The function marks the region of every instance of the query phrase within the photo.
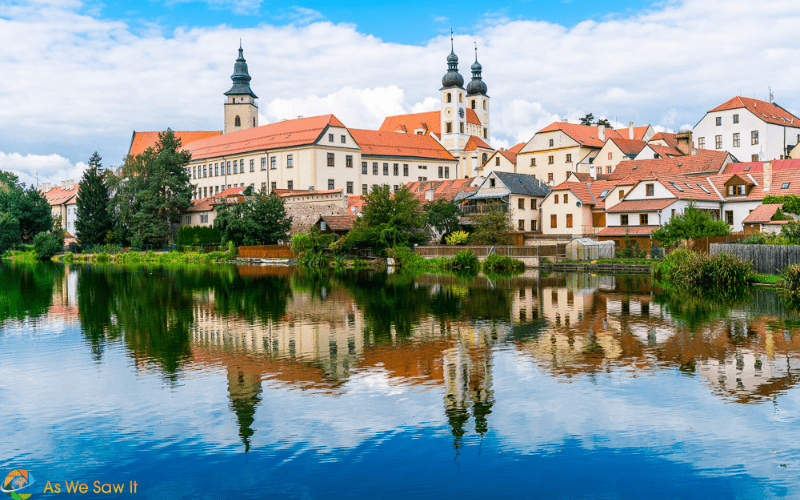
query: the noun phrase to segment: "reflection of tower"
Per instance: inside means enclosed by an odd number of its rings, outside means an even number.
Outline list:
[[[260,377],[257,373],[253,374],[247,374],[241,370],[235,371],[235,367],[229,367],[228,376],[228,387],[232,409],[236,415],[239,425],[239,434],[245,446],[245,452],[249,451],[250,445],[250,438],[254,433],[252,426],[257,404],[260,403],[262,390]]]

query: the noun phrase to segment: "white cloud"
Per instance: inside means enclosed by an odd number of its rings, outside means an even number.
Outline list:
[[[156,23],[145,29],[90,15],[73,0],[52,0],[38,4],[20,3],[0,5],[0,151],[44,156],[55,153],[75,164],[98,150],[108,165],[118,165],[127,150],[132,130],[221,130],[223,93],[227,89],[240,37],[243,41],[254,92],[260,96],[262,120],[333,112],[350,127],[376,127],[387,114],[437,109],[440,82],[450,49],[449,33],[434,37],[424,47],[383,42],[379,36],[359,33],[354,25],[323,22],[315,11],[292,10],[296,18],[285,26],[183,28],[167,33]],[[492,103],[491,140],[510,145],[528,139],[536,129],[564,116],[573,122],[588,112],[620,123],[653,124],[669,129],[698,121],[705,111],[739,93],[764,99],[771,84],[778,104],[800,113],[800,100],[794,82],[800,80],[800,67],[786,63],[800,57],[800,47],[786,36],[800,20],[800,14],[793,0],[776,0],[759,4],[741,0],[687,0],[670,2],[630,15],[582,22],[570,28],[551,23],[512,19],[513,13],[504,11],[487,16],[493,20],[472,34],[456,35],[455,44],[462,74],[468,79],[475,35]]]
[[[38,177],[38,183],[59,183],[63,180],[71,179],[78,182],[88,165],[81,162],[74,164],[68,159],[57,154],[41,155],[12,153],[8,154],[0,151],[0,170],[13,172],[19,176],[19,181],[29,186],[36,186]]]

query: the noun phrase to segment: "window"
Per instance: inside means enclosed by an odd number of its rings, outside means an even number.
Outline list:
[[[495,165],[498,166],[500,165],[500,156],[496,156],[496,158]]]
[[[233,163],[233,173],[236,174],[237,172],[237,160],[234,160]]]
[[[203,190],[203,196],[205,199],[208,195],[207,194],[207,187],[204,187]]]
[[[781,185],[781,189],[788,189],[790,185],[790,183],[788,182],[786,182]]]
[[[759,131],[757,130],[753,130],[755,131],[751,131],[751,145],[758,145],[759,143]]]
[[[612,152],[609,152],[608,155],[608,160],[612,160]]]
[[[270,156],[270,169],[276,169],[276,156],[272,156],[271,158]]]
[[[409,168],[408,164],[404,164],[403,167],[403,175],[405,176],[409,176]]]
[[[573,226],[573,218],[572,214],[567,214],[566,217],[566,227],[568,228],[572,228]]]
[[[727,224],[731,226],[735,223],[734,222],[733,211],[725,211],[725,219]]]
[[[525,220],[521,219],[519,220],[518,221],[518,230],[520,231],[524,231],[525,229]]]
[[[449,179],[449,167],[445,166],[444,170],[445,172],[445,179]]]
[[[566,154],[566,161],[567,163],[571,163],[572,161],[572,155],[570,154]]]
[[[612,168],[611,166],[607,166],[606,168],[606,172],[607,174],[611,174],[612,172]]]
[[[698,137],[698,148],[701,149],[705,149],[705,139],[704,137],[700,137],[699,139]]]
[[[250,172],[254,172],[255,170],[255,161],[256,160],[252,159],[250,161]]]
[[[536,165],[536,158],[531,158],[531,162],[530,165],[531,167],[535,167]]]
[[[640,225],[648,225],[648,214],[640,214]]]
[[[334,142],[334,134],[329,132],[328,137],[329,142]]]
[[[227,161],[227,174],[230,175],[231,175],[231,161]]]
[[[241,121],[240,116],[236,115],[235,118],[234,122],[235,127],[240,127],[241,125]]]
[[[261,158],[261,170],[266,170],[266,158],[264,157],[265,158]]]
[[[471,109],[476,109],[476,102],[473,98],[473,100],[471,100]]]
[[[366,162],[362,162],[362,174],[367,174],[368,172],[368,163]]]
[[[488,128],[484,127],[483,130],[483,138],[486,139],[488,138]]]
[[[446,122],[446,133],[452,133],[452,122]]]
[[[739,114],[734,114],[733,117],[733,122],[734,124],[738,124],[739,122]]]
[[[530,206],[531,210],[535,210],[536,208],[536,200],[534,199],[529,200],[531,201]]]
[[[718,149],[722,149],[722,135],[716,135],[715,138],[715,148]]]
[[[626,214],[622,214],[620,217],[620,224],[623,226],[628,226],[629,224],[628,215]]]
[[[460,125],[459,130],[460,128],[460,133],[463,134],[464,132],[464,124],[465,123],[461,122],[458,124]]]
[[[549,147],[553,147],[554,145],[554,139],[549,139]]]
[[[549,174],[548,172],[548,182],[552,182],[554,179],[554,175],[551,171]]]
[[[393,188],[393,192],[398,192],[400,188],[400,186],[398,185],[394,185]]]
[[[378,162],[373,162],[373,175],[378,175]]]
[[[197,178],[196,172],[197,168],[198,167],[194,166],[192,168],[192,178]]]
[[[335,189],[334,184],[334,180],[332,179],[328,179],[328,189],[331,190]]]
[[[492,179],[489,179],[490,183],[490,187],[494,188],[496,185],[496,180],[494,178],[490,178]]]
[[[191,216],[186,216],[185,219],[185,224],[189,224],[190,226],[191,222]]]
[[[734,133],[733,136],[733,147],[740,147],[740,133]]]
[[[525,201],[523,198],[519,198],[521,199],[518,199],[518,207],[520,210],[524,210],[525,208]]]
[[[219,176],[220,174],[219,163],[215,163],[215,176]],[[223,169],[224,171],[224,166]]]
[[[462,103],[463,103],[463,94],[459,94],[459,102]]]
[[[715,118],[716,126],[721,126],[722,124],[722,118],[723,117],[719,116]]]
[[[346,155],[346,168],[352,168],[353,166],[353,156],[351,155]]]
[[[563,201],[564,203],[568,203],[568,194],[565,193],[563,196]]]
[[[362,184],[362,195],[364,195],[364,196],[368,194],[368,185],[366,184]]]
[[[557,216],[554,214],[552,214],[551,217],[551,228],[557,228]]]
[[[624,197],[624,193],[625,194],[624,190],[619,190],[619,198],[621,201]]]
[[[756,162],[759,161],[758,154],[752,154],[751,156],[751,160],[752,162]]]
[[[646,184],[646,196],[654,196],[654,184]]]
[[[393,163],[393,175],[398,176],[399,174],[399,164],[395,163],[394,165]]]
[[[287,182],[287,189],[292,190],[293,190],[293,182],[294,181],[290,180],[288,181]]]
[[[206,165],[203,165],[203,176],[204,178],[207,177],[206,169]]]
[[[329,167],[333,167],[335,166],[334,161],[334,153],[327,153],[327,166]]]
[[[554,157],[555,156],[552,155],[548,156],[548,163],[549,165],[553,165],[554,163]]]
[[[388,176],[389,174],[389,164],[387,163],[383,163],[383,175]]]
[[[558,194],[554,195],[554,204],[558,204],[559,202],[559,198],[560,198]]]
[[[443,166],[439,166],[438,169],[438,176],[440,179],[443,178]]]
[[[446,96],[446,102],[450,103],[451,101],[452,103],[452,95],[451,93],[447,93]]]
[[[277,183],[273,181],[272,183],[271,181],[271,191],[273,191],[277,189]]]
[[[262,182],[261,185],[261,191],[262,193],[266,191],[266,182]]]
[[[531,223],[531,231],[536,231],[537,229],[537,222],[536,220],[532,220]]]
[[[346,137],[345,135],[341,135],[340,138],[340,142],[344,144],[346,143]]]
[[[286,159],[287,163],[287,168],[293,168],[293,156],[292,154],[288,154]]]

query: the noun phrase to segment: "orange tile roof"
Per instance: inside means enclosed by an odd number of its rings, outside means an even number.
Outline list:
[[[661,226],[613,226],[611,227],[607,227],[598,232],[596,236],[625,236],[626,234],[632,236],[649,236]]]
[[[134,131],[132,136],[131,143],[129,147],[128,155],[136,155],[140,154],[149,147],[153,147],[157,144],[159,132],[138,132]],[[175,136],[181,141],[181,145],[185,146],[189,143],[198,140],[221,135],[221,131],[174,131]]]
[[[649,147],[656,153],[663,158],[669,157],[684,156],[683,152],[674,147],[670,146],[664,146],[653,144],[648,144]]]
[[[213,205],[219,204],[218,200],[226,198],[230,196],[240,195],[247,187],[239,187],[235,188],[230,188],[222,191],[214,195],[198,200],[193,200],[192,205],[185,212],[201,212],[213,210]]]
[[[645,135],[650,127],[648,124],[644,126],[634,127],[634,135],[633,140],[644,140]],[[626,139],[630,139],[628,129],[617,129],[617,132],[622,135]]]
[[[592,183],[582,182],[564,182],[552,188],[551,192],[560,191],[570,191],[583,203],[587,205],[596,205],[597,201],[594,197],[589,186]]]
[[[275,189],[273,192],[282,198],[288,197],[299,196],[307,196],[314,195],[331,194],[342,193],[344,189],[340,189],[324,190],[297,190],[279,189]]]
[[[428,133],[436,134],[437,138],[441,136],[441,118],[440,111],[430,111],[421,113],[409,114],[386,117],[378,130],[388,132],[400,132],[413,134],[416,129],[424,129]]]
[[[433,201],[443,198],[451,202],[459,192],[465,192],[469,193],[477,191],[478,187],[470,186],[475,178],[465,178],[463,179],[458,179],[435,181],[416,181],[408,183],[407,187],[414,197],[423,203],[427,203],[425,193],[433,188]]]
[[[783,108],[776,104],[751,98],[736,96],[728,101],[710,110],[709,113],[719,111],[745,108],[761,120],[768,123],[796,127],[800,128],[800,118],[793,115]]]
[[[482,139],[476,136],[470,136],[470,138],[467,142],[464,148],[464,151],[471,151],[476,150],[480,148],[495,151],[492,147]]]
[[[762,204],[754,209],[742,222],[745,223],[766,223],[771,221],[778,209],[782,208],[782,204]]]
[[[356,219],[355,215],[344,215],[340,216],[330,215],[326,215],[319,217],[325,221],[329,228],[334,231],[339,231],[352,230]]]
[[[61,186],[55,186],[43,194],[50,205],[56,205],[69,204],[70,202],[74,202],[78,192],[79,183],[75,183],[72,189],[62,189]]]
[[[527,144],[523,142],[518,144],[507,150],[498,150],[497,153],[503,155],[507,159],[513,164],[517,164],[517,156],[520,150]]]
[[[333,114],[288,120],[194,141],[184,145],[183,150],[191,152],[193,159],[203,159],[243,153],[252,151],[276,149],[315,143],[328,126],[345,127]]]
[[[624,154],[633,157],[637,155],[647,144],[643,141],[639,140],[635,140],[625,139],[616,137],[612,137],[608,139],[614,142]]]
[[[482,124],[474,110],[470,108],[467,108],[466,117],[467,124],[468,123],[478,125],[482,125]]]
[[[668,174],[717,173],[721,170],[724,162],[728,156],[727,151],[697,150],[697,154],[693,155],[645,160],[637,160],[620,162],[609,177],[610,181],[626,177],[641,178],[653,172]]]
[[[575,177],[581,182],[590,182],[594,180],[591,175],[592,174],[587,173],[577,172],[574,171],[570,173],[570,175]]]
[[[750,173],[763,172],[763,166],[764,162],[745,162],[743,163],[734,163],[728,164],[725,168],[724,173]],[[800,169],[800,159],[787,159],[785,160],[775,160],[771,162],[773,171],[790,170]]]
[[[363,211],[364,197],[358,196],[349,195],[347,198],[348,202],[348,211],[353,212],[353,207],[358,211]]]
[[[371,156],[432,159],[441,160],[458,161],[439,142],[429,135],[420,135],[412,133],[403,133],[354,129],[348,129],[356,142],[362,148],[362,156]]]
[[[601,193],[604,191],[610,191],[619,184],[618,182],[602,180],[595,180],[597,181],[590,182],[588,186],[596,202],[595,209],[605,209],[605,199],[608,195],[608,192],[605,197],[601,197]]]
[[[782,170],[773,173],[773,179],[771,185],[764,191],[763,172],[739,174],[740,178],[752,177],[757,185],[753,186],[746,197],[740,196],[728,196],[726,201],[738,201],[736,200],[751,201],[760,200],[767,196],[800,195],[800,179],[796,170]],[[721,193],[725,194],[725,184],[734,174],[720,174],[707,177]],[[787,189],[782,189],[784,184],[788,184]]]
[[[665,187],[672,195],[679,199],[688,200],[723,201],[717,191],[722,192],[715,184],[713,187],[707,176],[697,175],[688,176],[679,174],[674,175],[659,173],[651,173],[651,174],[639,180],[639,182],[647,182],[655,180]],[[634,187],[629,193],[633,191]]]
[[[668,144],[669,146],[677,149],[678,145],[677,134],[664,132],[658,132],[652,137],[648,140],[648,144],[658,140],[662,140]]]
[[[585,125],[562,122],[555,122],[538,131],[537,134],[546,132],[561,131],[583,146],[596,147],[601,148],[605,143],[599,139],[599,127],[595,125]],[[606,127],[604,132],[606,140],[613,138],[628,140],[628,129],[615,130]]]
[[[658,200],[636,200],[622,201],[612,207],[605,210],[610,213],[615,212],[653,212],[661,210],[677,202],[677,199],[662,199]]]

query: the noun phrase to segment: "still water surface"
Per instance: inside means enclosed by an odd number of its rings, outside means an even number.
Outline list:
[[[136,498],[382,499],[387,498],[800,498],[800,323],[769,290],[760,290],[738,304],[726,305],[654,291],[648,277],[613,277],[576,274],[542,276],[532,273],[509,279],[300,272],[284,268],[219,267],[175,269],[0,265],[0,473],[24,467],[37,477],[36,496],[40,497],[47,482],[84,481],[91,497],[93,483],[138,483]]]

